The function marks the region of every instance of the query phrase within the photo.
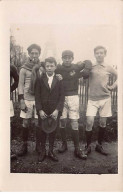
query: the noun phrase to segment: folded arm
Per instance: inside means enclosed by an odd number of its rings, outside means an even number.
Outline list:
[[[112,67],[108,67],[109,71],[110,74],[115,77],[115,81],[114,82],[111,86],[107,85],[107,88],[110,90],[112,90],[116,88],[117,86],[117,71]]]

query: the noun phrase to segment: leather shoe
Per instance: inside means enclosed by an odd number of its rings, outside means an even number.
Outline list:
[[[85,151],[84,151],[87,156],[89,153],[91,153],[91,146],[87,146],[89,147],[85,146]]]
[[[109,154],[103,149],[102,145],[97,144],[95,148],[95,152],[96,150],[97,152],[106,156]]]
[[[87,155],[79,148],[75,149],[74,153],[76,157],[80,158],[81,159],[86,160],[87,159]]]
[[[62,153],[66,151],[67,149],[67,142],[63,142],[62,145],[58,150],[59,153]]]
[[[49,158],[50,158],[54,161],[58,161],[58,159],[56,155],[53,151],[51,152],[50,150],[48,154]]]
[[[16,154],[11,154],[11,160],[17,160],[17,158]]]
[[[23,156],[26,155],[28,150],[27,149],[27,142],[23,143],[21,150],[17,155],[19,156]]]

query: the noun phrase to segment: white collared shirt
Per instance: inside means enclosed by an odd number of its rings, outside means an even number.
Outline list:
[[[48,74],[46,73],[48,80],[49,87],[51,88],[52,83],[54,75],[55,75],[54,72],[52,76],[48,76]]]

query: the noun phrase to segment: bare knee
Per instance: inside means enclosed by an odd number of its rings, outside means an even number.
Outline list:
[[[23,119],[23,123],[22,126],[26,128],[29,127],[29,119]]]
[[[107,118],[103,117],[104,118],[100,118],[100,127],[106,128],[104,127],[106,127],[106,122]]]
[[[86,131],[91,131],[94,123],[94,117],[87,117],[86,126]]]
[[[65,119],[61,119],[60,122],[60,128],[65,128],[66,126],[67,120]]]
[[[71,120],[71,126],[72,130],[78,130],[78,120]]]

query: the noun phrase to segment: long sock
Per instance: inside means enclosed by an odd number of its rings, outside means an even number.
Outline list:
[[[79,148],[79,131],[77,130],[72,130],[72,135],[74,143],[75,148]]]
[[[60,130],[62,142],[66,142],[66,128],[60,128]]]
[[[92,135],[92,131],[86,131],[86,136],[87,148],[91,143]]]
[[[28,127],[22,127],[22,137],[24,142],[27,142],[28,139],[29,129]]]
[[[98,138],[98,142],[101,146],[102,144],[102,142],[104,138],[104,134],[106,129],[106,127],[99,127]]]

